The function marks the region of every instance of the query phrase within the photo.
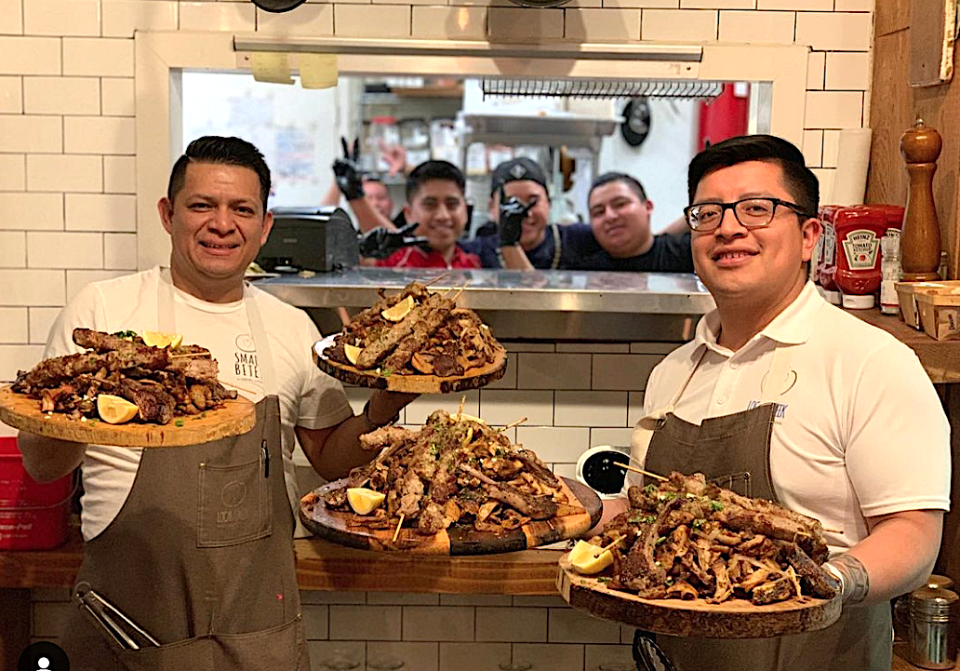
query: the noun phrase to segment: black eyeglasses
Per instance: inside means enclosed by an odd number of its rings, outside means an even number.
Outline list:
[[[778,206],[784,206],[793,210],[799,215],[803,217],[807,216],[802,207],[794,203],[775,198],[748,198],[730,203],[707,203],[691,205],[684,209],[686,223],[693,230],[699,232],[709,232],[719,227],[726,210],[732,209],[735,217],[740,224],[747,228],[756,228],[766,226],[773,220]]]

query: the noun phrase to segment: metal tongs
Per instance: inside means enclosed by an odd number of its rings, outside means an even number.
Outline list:
[[[159,642],[113,605],[92,589],[91,585],[86,582],[80,582],[74,590],[74,597],[80,605],[88,612],[95,622],[111,636],[122,649],[138,650],[142,647],[132,635],[136,634],[146,645],[160,646]],[[130,630],[129,634],[121,624]]]

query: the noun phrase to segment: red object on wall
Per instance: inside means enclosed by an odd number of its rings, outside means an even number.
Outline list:
[[[742,82],[724,84],[722,93],[713,101],[700,103],[699,112],[698,137],[697,151],[705,150],[707,141],[712,145],[729,138],[744,135],[748,132],[750,83]]]

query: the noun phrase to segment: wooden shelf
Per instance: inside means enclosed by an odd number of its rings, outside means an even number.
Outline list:
[[[870,310],[846,310],[852,315],[889,333],[915,351],[932,382],[936,384],[960,382],[960,340],[952,340],[938,341],[928,336],[925,332],[911,328],[896,316],[884,315],[877,309]]]
[[[419,556],[361,551],[314,539],[294,540],[297,559],[297,578],[300,589],[324,591],[362,591],[487,594],[556,595],[556,581],[560,552],[556,550],[532,550],[503,554],[465,557]],[[71,588],[81,564],[82,542],[78,531],[74,530],[65,546],[45,551],[0,551],[0,589],[51,587]]]

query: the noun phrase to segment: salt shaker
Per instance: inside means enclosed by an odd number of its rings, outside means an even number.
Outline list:
[[[895,283],[900,280],[901,271],[900,262],[900,231],[895,228],[889,228],[881,239],[881,280],[880,295],[881,313],[895,315],[899,313],[899,301]]]
[[[910,654],[910,660],[914,665],[927,669],[951,669],[955,667],[957,657],[958,637],[958,608],[960,608],[960,597],[952,591],[939,588],[923,587],[911,593],[909,603],[910,625],[908,635],[908,643]]]

